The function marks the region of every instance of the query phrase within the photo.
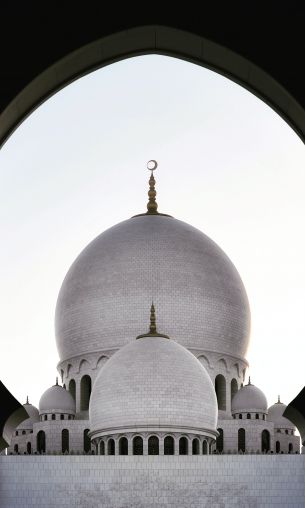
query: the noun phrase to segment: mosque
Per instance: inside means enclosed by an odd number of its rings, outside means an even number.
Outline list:
[[[283,416],[286,405],[279,400],[269,407],[264,392],[250,380],[246,358],[250,329],[250,309],[244,285],[235,267],[223,251],[202,232],[190,225],[158,211],[154,173],[157,161],[149,161],[150,171],[147,211],[124,221],[103,232],[84,249],[72,264],[62,284],[57,301],[55,318],[56,340],[60,359],[57,368],[60,379],[43,393],[37,409],[27,400],[24,405],[29,417],[18,426],[5,456],[0,458],[0,475],[3,479],[0,489],[0,504],[5,507],[18,506],[148,507],[263,506],[304,506],[304,454],[300,454],[300,440],[293,423]]]
[[[245,379],[248,365],[245,357],[249,340],[250,312],[246,292],[237,270],[225,254],[211,239],[190,225],[158,211],[153,171],[158,163],[150,160],[149,200],[146,213],[137,215],[114,226],[101,234],[84,249],[71,266],[61,287],[56,308],[56,338],[60,361],[57,368],[62,382],[47,389],[41,397],[38,410],[27,401],[24,406],[30,417],[17,428],[7,454],[95,453],[99,455],[183,455],[243,453],[265,453],[288,454],[300,452],[300,440],[295,427],[283,414],[286,407],[280,400],[268,408],[266,397],[261,389]]]

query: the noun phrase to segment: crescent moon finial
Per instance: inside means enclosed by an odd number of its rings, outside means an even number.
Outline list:
[[[158,206],[156,200],[156,195],[157,193],[155,189],[155,179],[153,173],[157,168],[158,164],[156,160],[149,160],[147,164],[147,169],[151,170],[151,175],[149,181],[149,189],[148,194],[149,200],[147,204],[147,214],[154,214],[154,215],[158,214],[158,210],[157,212]]]

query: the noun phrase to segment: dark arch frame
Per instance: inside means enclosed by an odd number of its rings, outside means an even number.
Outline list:
[[[284,119],[305,142],[305,110],[287,90],[267,72],[250,60],[238,53],[197,33],[179,29],[166,25],[144,25],[136,26],[134,24],[120,32],[110,27],[108,34],[82,46],[73,46],[75,50],[49,65],[23,88],[0,114],[0,147],[4,143],[25,118],[47,99],[70,83],[87,74],[102,67],[127,58],[148,54],[157,54],[179,58],[212,70],[232,80],[251,92],[266,103]]]
[[[244,428],[239,428],[238,431],[238,452],[245,452],[246,450],[246,433]]]

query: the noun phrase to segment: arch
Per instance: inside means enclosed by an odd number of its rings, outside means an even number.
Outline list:
[[[202,453],[203,455],[207,455],[208,453],[208,445],[206,440],[204,440],[202,444]]]
[[[68,390],[72,396],[75,402],[76,398],[76,384],[74,379],[71,379],[69,383],[69,387]]]
[[[233,399],[238,390],[238,384],[236,379],[234,377],[231,381],[231,403]]]
[[[24,429],[22,432],[22,435],[25,435],[26,433],[26,431]]]
[[[96,367],[98,369],[102,368],[108,360],[109,358],[106,356],[104,355],[100,357],[97,362]]]
[[[119,455],[128,455],[128,441],[126,437],[121,437],[119,441]]]
[[[218,374],[215,379],[215,388],[218,405],[218,409],[221,410],[226,410],[226,382],[225,378],[222,374]]]
[[[159,455],[159,439],[158,437],[154,435],[155,436],[150,436],[148,440],[148,455]]]
[[[18,453],[19,450],[18,445],[19,444],[15,444],[14,447],[14,453]]]
[[[238,363],[235,363],[233,366],[233,367],[236,371],[237,377],[240,377],[240,368]]]
[[[259,419],[259,415],[260,414],[256,413],[255,418],[258,419]]]
[[[224,436],[223,429],[219,428],[217,430],[219,434],[217,438],[216,439],[216,450],[220,453],[224,452],[223,451],[224,443]]]
[[[291,443],[289,443],[288,448],[288,453],[292,453],[293,451],[293,444]]]
[[[226,360],[222,358],[217,361],[216,369],[217,371],[221,370],[227,372],[228,370],[228,368]]]
[[[245,430],[244,428],[240,428],[239,430],[238,428],[238,451],[246,452],[246,435]]]
[[[251,419],[251,414],[249,413],[247,413],[247,419]]]
[[[61,52],[58,60],[51,65],[44,65],[42,72],[35,77],[34,72],[28,81],[22,85],[23,90],[8,103],[0,117],[0,147],[25,118],[36,108],[55,93],[78,78],[108,64],[134,56],[146,54],[161,54],[183,59],[215,71],[225,76],[244,87],[265,102],[281,116],[295,131],[304,141],[305,137],[305,113],[299,103],[284,86],[271,75],[252,61],[222,44],[205,37],[202,32],[198,34],[168,26],[160,25],[131,26],[125,25],[120,33],[112,31],[90,43],[86,40],[80,47],[74,40],[70,53]]]
[[[41,430],[40,430],[37,435],[37,449],[38,453],[45,453],[46,449],[46,439],[45,432]]]
[[[51,420],[56,420],[56,414],[53,413],[51,416]]]
[[[211,368],[211,366],[208,358],[204,355],[200,355],[198,358],[198,359],[202,365],[206,368]]]
[[[82,359],[79,364],[79,372],[83,372],[87,370],[88,371],[90,367],[90,366],[89,362],[85,359]]]
[[[63,429],[61,435],[61,445],[62,453],[69,453],[69,433],[68,429]]]
[[[91,392],[91,378],[89,375],[85,375],[81,378],[80,387],[80,407],[81,411],[84,410],[88,410],[89,408],[89,404]]]
[[[103,440],[100,441],[99,450],[99,454],[101,455],[105,455],[105,444]]]
[[[198,438],[194,438],[192,441],[192,455],[198,455],[200,452],[199,444],[199,440]]]
[[[188,439],[184,436],[182,436],[179,440],[179,455],[188,455]]]
[[[270,451],[270,434],[268,430],[264,429],[262,432],[261,439],[261,451],[264,453]]]
[[[67,366],[66,371],[66,377],[69,377],[71,373],[72,368],[72,364],[69,363]]]
[[[31,446],[31,442],[28,442],[27,445],[27,453],[30,454],[31,454],[32,449]]]
[[[281,450],[280,441],[276,441],[276,453],[280,453]]]
[[[107,443],[107,451],[108,455],[115,455],[115,443],[113,438],[110,438]]]
[[[83,448],[85,453],[88,453],[90,451],[91,447],[91,441],[89,435],[88,437],[89,429],[85,429],[83,433]]]
[[[174,455],[175,448],[174,443],[174,438],[171,436],[166,436],[164,440],[164,455]]]
[[[141,436],[135,436],[133,439],[133,455],[143,455],[143,440]]]

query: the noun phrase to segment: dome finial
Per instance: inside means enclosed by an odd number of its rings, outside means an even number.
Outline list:
[[[249,375],[248,384],[249,385],[251,385],[251,380]]]
[[[58,386],[58,377],[56,377],[56,386]]]
[[[156,321],[156,317],[154,303],[152,302],[150,310],[150,324],[149,331],[148,333],[137,336],[136,339],[138,339],[148,337],[160,337],[168,339],[170,338],[167,335],[161,334],[157,332]]]
[[[156,200],[156,195],[157,193],[155,189],[155,179],[153,175],[153,171],[157,170],[158,164],[156,160],[149,160],[147,164],[147,169],[151,170],[151,175],[149,181],[149,189],[148,194],[149,200],[147,204],[147,214],[158,214],[158,210],[157,212],[158,206]]]
[[[152,303],[150,311],[150,333],[152,334],[156,334],[157,332],[156,325],[156,321],[155,308],[153,302]]]
[[[280,395],[278,395],[278,401],[276,402],[281,403],[280,399]]]
[[[29,404],[29,399],[27,395],[26,400],[26,404]]]

